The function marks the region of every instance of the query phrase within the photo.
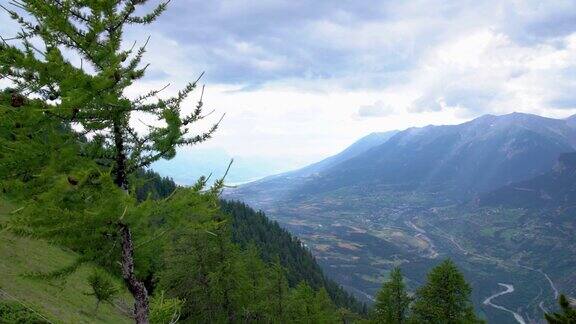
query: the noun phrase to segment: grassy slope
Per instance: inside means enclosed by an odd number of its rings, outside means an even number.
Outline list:
[[[130,318],[123,314],[118,306],[105,304],[100,305],[97,315],[95,311],[95,297],[85,294],[91,292],[86,277],[92,272],[89,266],[82,267],[76,272],[64,280],[54,280],[50,282],[46,282],[23,276],[23,274],[39,271],[44,272],[56,270],[72,263],[75,258],[74,254],[49,244],[43,241],[14,236],[6,231],[0,231],[0,299],[17,299],[28,307],[41,314],[52,322],[57,323],[131,323]],[[0,222],[5,221],[13,208],[10,204],[0,197]],[[129,298],[125,294],[114,303],[117,305],[128,305]]]

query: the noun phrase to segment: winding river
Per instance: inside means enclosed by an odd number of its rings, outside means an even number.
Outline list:
[[[506,289],[489,297],[484,300],[483,304],[486,305],[493,307],[497,309],[511,313],[514,317],[517,322],[521,324],[526,324],[526,322],[523,317],[519,314],[503,306],[502,306],[492,303],[492,300],[500,296],[508,294],[514,292],[514,286],[510,284],[498,283],[498,284],[504,288]]]

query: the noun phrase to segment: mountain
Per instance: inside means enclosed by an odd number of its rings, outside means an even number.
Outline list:
[[[380,145],[384,143],[399,132],[395,130],[394,131],[382,132],[374,132],[358,140],[341,152],[335,155],[295,171],[286,174],[295,177],[307,177],[321,172],[333,166],[362,154],[372,148]]]
[[[371,149],[384,143],[399,132],[397,131],[389,131],[387,132],[378,132],[372,133],[360,139],[341,152],[315,163],[300,169],[276,175],[270,176],[254,182],[239,187],[240,197],[253,196],[258,200],[265,201],[272,201],[285,198],[300,187],[303,182],[315,177],[322,172],[332,167],[357,156]],[[234,199],[236,190],[227,190],[224,196]]]
[[[516,113],[503,116],[488,115],[460,125],[440,126],[430,126],[422,128],[413,128],[399,133],[383,144],[353,158],[325,170],[315,181],[307,183],[302,190],[306,192],[330,191],[352,186],[372,187],[376,185],[389,184],[401,187],[405,190],[431,190],[443,192],[454,198],[468,198],[475,193],[486,191],[509,183],[526,179],[546,171],[552,167],[559,154],[573,150],[576,145],[576,130],[568,125],[566,121]]]
[[[300,170],[271,177],[244,186],[229,193],[236,198],[245,199],[249,202],[295,199],[303,195],[314,195],[345,190],[356,192],[368,188],[374,191],[389,190],[433,192],[440,197],[455,200],[465,200],[478,193],[492,190],[504,185],[530,178],[545,172],[552,167],[560,154],[572,151],[576,145],[576,131],[570,120],[552,119],[529,114],[514,113],[501,116],[486,115],[460,125],[430,126],[419,128],[411,128],[395,134],[389,139],[360,152],[356,150],[354,145],[336,156]],[[266,198],[259,197],[259,192],[267,191]],[[299,182],[287,185],[290,180]]]
[[[553,169],[546,173],[528,180],[511,184],[490,192],[482,194],[479,198],[478,203],[482,206],[503,206],[519,208],[569,207],[576,204],[576,153],[568,153],[560,155],[556,165]]]

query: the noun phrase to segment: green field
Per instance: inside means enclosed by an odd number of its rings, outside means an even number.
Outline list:
[[[128,315],[131,303],[128,295],[124,294],[114,302],[114,305],[101,304],[96,314],[95,309],[96,301],[94,297],[89,295],[90,289],[86,279],[92,270],[90,266],[83,266],[73,274],[64,279],[47,281],[36,279],[25,275],[35,272],[47,272],[57,270],[72,263],[75,259],[74,253],[59,248],[42,241],[14,235],[3,229],[0,233],[0,300],[6,300],[15,301],[40,314],[50,322],[59,323],[127,323],[132,321]],[[6,221],[11,213],[16,208],[0,197],[0,222]]]

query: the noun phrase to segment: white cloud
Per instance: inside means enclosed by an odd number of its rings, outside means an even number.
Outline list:
[[[216,109],[212,119],[198,126],[199,133],[226,112],[226,118],[215,138],[202,145],[208,150],[217,150],[246,161],[282,161],[277,170],[304,165],[339,151],[358,138],[370,132],[435,124],[455,123],[487,113],[529,112],[554,117],[565,117],[576,111],[576,2],[569,0],[547,1],[528,0],[486,1],[457,0],[373,1],[335,2],[327,0],[305,0],[301,1],[267,0],[215,1],[192,0],[171,3],[167,12],[157,23],[141,29],[129,29],[127,43],[153,35],[144,61],[152,63],[149,76],[127,92],[131,95],[172,83],[164,95],[172,94],[205,70],[208,84],[205,100],[207,110]],[[187,104],[190,110],[197,98],[195,93]],[[7,25],[7,17],[0,16],[2,26]]]

